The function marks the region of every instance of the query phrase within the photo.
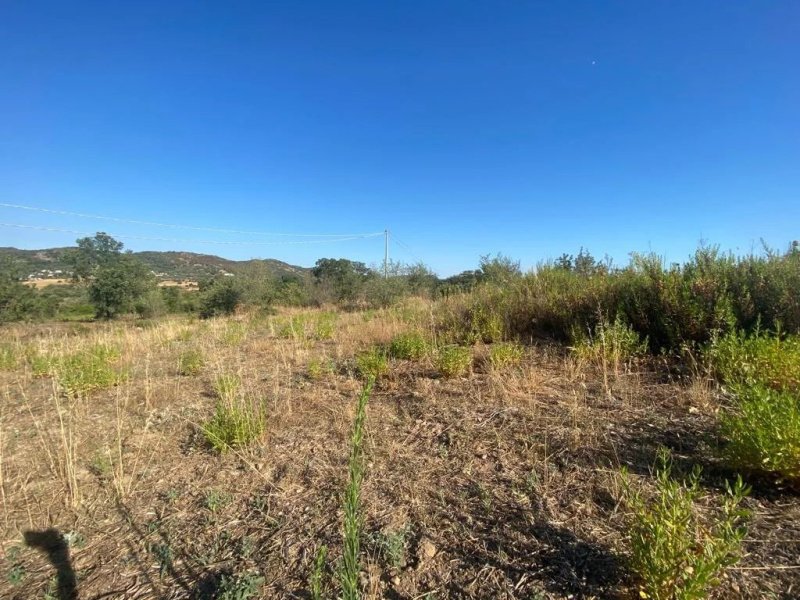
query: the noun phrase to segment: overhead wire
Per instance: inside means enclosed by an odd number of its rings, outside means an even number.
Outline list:
[[[383,235],[383,232],[371,233],[325,234],[291,233],[253,231],[196,226],[179,224],[172,224],[143,220],[123,218],[47,208],[0,202],[0,207],[21,210],[88,219],[104,220],[116,222],[147,226],[220,233],[282,237],[332,238],[345,238],[350,239],[365,236],[374,236]]]
[[[244,240],[234,241],[210,240],[202,240],[158,237],[107,233],[115,238],[194,244],[239,245],[256,245],[271,246],[316,244],[333,243],[378,237],[385,235],[381,232],[369,234],[359,234],[332,239],[273,241],[248,241]],[[94,232],[77,231],[63,228],[38,226],[0,222],[0,227],[25,229],[74,234],[74,235],[89,236],[95,235]]]

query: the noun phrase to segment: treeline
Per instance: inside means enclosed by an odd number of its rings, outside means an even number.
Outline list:
[[[232,276],[218,276],[199,282],[199,291],[159,286],[152,273],[117,241],[102,232],[91,238],[81,238],[68,257],[76,285],[33,289],[23,284],[13,264],[0,265],[0,321],[70,318],[112,318],[127,314],[152,317],[168,313],[194,313],[204,317],[231,313],[243,305],[267,310],[275,305],[308,306],[335,304],[347,310],[388,306],[409,295],[441,299],[443,325],[454,337],[487,340],[547,337],[571,342],[593,332],[599,324],[621,320],[645,339],[651,351],[674,350],[685,344],[704,343],[717,332],[766,330],[800,332],[800,248],[796,242],[784,252],[770,250],[739,257],[712,247],[701,247],[683,264],[669,264],[654,254],[632,254],[628,265],[616,268],[609,260],[599,261],[583,249],[575,256],[565,254],[524,274],[518,262],[501,255],[482,257],[478,268],[443,280],[424,265],[390,264],[387,278],[383,270],[345,259],[321,258],[308,273],[275,276],[263,263],[252,263]]]

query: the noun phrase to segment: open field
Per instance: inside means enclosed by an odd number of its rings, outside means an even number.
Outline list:
[[[2,329],[0,441],[3,571],[0,575],[0,597],[15,599],[67,597],[74,587],[82,598],[308,598],[317,549],[327,545],[328,555],[322,574],[323,597],[339,597],[336,566],[342,555],[342,495],[347,484],[350,433],[363,380],[355,356],[412,329],[437,342],[430,304],[413,300],[392,309],[347,313],[316,310],[286,310],[275,316],[253,314],[199,321],[186,318],[114,323],[15,325]],[[365,598],[622,598],[639,596],[627,565],[629,516],[621,499],[620,469],[626,465],[637,483],[652,489],[651,469],[659,447],[671,448],[677,471],[703,466],[701,511],[715,504],[734,475],[718,458],[716,420],[723,393],[702,371],[648,356],[617,367],[596,364],[559,345],[529,340],[520,356],[502,362],[490,344],[473,344],[465,373],[443,378],[444,365],[423,352],[411,359],[391,358],[367,403],[361,589]],[[795,492],[768,481],[750,480],[754,491],[743,501],[752,514],[740,561],[725,573],[716,594],[721,598],[794,598],[800,593],[800,503]],[[219,403],[235,397],[263,418],[256,442],[221,453],[213,450],[203,431]],[[68,358],[89,355],[89,368]]]

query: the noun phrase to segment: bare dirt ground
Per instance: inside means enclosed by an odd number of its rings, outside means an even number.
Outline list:
[[[1,329],[2,340],[16,355],[0,370],[3,528],[0,597],[14,599],[71,597],[143,599],[215,598],[230,577],[258,576],[262,598],[309,598],[309,578],[317,549],[324,544],[330,548],[325,583],[329,597],[337,597],[333,571],[341,552],[341,494],[347,479],[348,439],[361,382],[351,362],[357,350],[385,341],[412,325],[397,310],[338,315],[332,340],[285,332],[283,316],[194,322],[171,320],[146,326],[96,324],[27,326]],[[523,364],[503,370],[489,368],[485,347],[475,347],[473,372],[467,378],[443,379],[427,361],[395,361],[369,400],[366,438],[367,472],[362,495],[365,520],[363,589],[366,598],[627,598],[639,595],[625,565],[626,514],[619,500],[619,469],[624,465],[647,486],[658,446],[671,447],[678,470],[703,465],[704,503],[713,504],[731,475],[716,459],[715,412],[720,398],[714,386],[653,361],[610,377],[608,387],[598,370],[575,361],[565,349],[541,343],[527,346]],[[794,598],[800,596],[800,505],[796,494],[767,482],[755,482],[746,504],[754,512],[741,561],[726,574],[715,596],[722,598]],[[248,449],[219,455],[210,450],[197,426],[215,411],[214,377],[225,372],[240,375],[244,393],[261,400],[269,419],[264,439]],[[121,384],[69,400],[47,376],[34,376],[28,356],[49,352],[68,352],[96,342],[120,348],[119,367],[129,375]],[[194,377],[178,374],[178,356],[189,347],[200,350],[207,360]]]

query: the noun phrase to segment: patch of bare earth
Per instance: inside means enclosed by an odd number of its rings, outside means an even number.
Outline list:
[[[281,336],[271,320],[168,321],[147,329],[100,325],[74,330],[29,327],[3,331],[21,354],[57,348],[64,352],[98,340],[121,348],[119,367],[129,375],[120,385],[72,399],[63,396],[49,377],[35,377],[25,360],[0,373],[3,555],[0,596],[11,599],[58,597],[75,589],[81,598],[214,598],[225,576],[260,576],[262,598],[307,598],[314,556],[322,544],[330,549],[324,580],[331,597],[335,597],[334,572],[341,553],[341,494],[347,478],[348,439],[361,382],[353,371],[352,356],[373,341],[385,342],[406,326],[388,311],[368,320],[359,314],[339,315],[333,340]],[[601,374],[544,345],[528,347],[523,365],[493,372],[477,347],[474,371],[468,378],[442,379],[427,362],[394,361],[389,375],[378,382],[368,406],[366,449],[368,467],[362,495],[365,518],[363,590],[368,598],[624,598],[638,595],[625,566],[624,535],[628,521],[620,504],[617,473],[623,464],[646,483],[659,445],[672,448],[678,470],[702,464],[709,506],[722,492],[724,479],[733,477],[716,459],[715,392],[669,380],[656,365],[611,377],[607,387]],[[747,504],[754,512],[742,561],[726,575],[716,594],[721,598],[792,598],[800,591],[800,507],[794,493],[757,481]],[[216,402],[212,381],[221,373],[236,373],[242,380],[242,393],[262,400],[269,418],[265,438],[250,448],[219,455],[211,451],[197,425],[212,416]],[[178,375],[178,356],[188,348],[201,350],[206,361],[196,376]],[[310,375],[310,362],[336,366]],[[399,540],[399,553],[386,552],[386,539]]]

